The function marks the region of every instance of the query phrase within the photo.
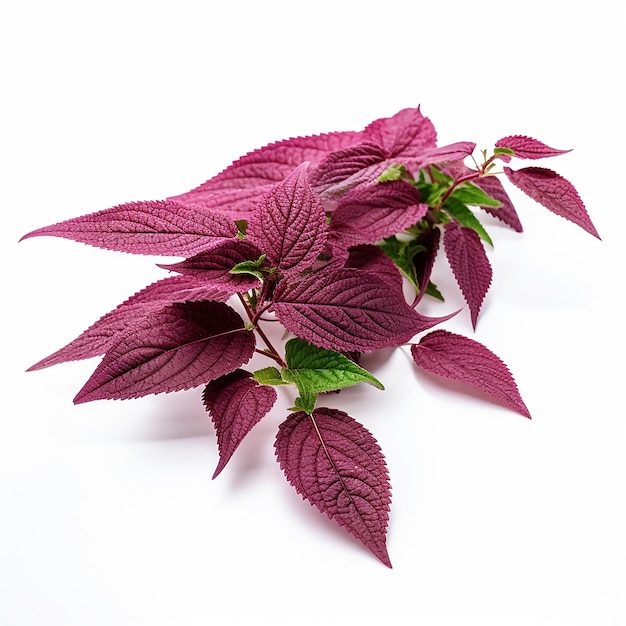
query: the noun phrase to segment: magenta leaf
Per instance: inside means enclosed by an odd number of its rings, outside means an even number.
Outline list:
[[[302,497],[348,531],[386,565],[392,567],[386,547],[386,534],[391,496],[385,460],[379,446],[369,431],[344,412],[328,408],[318,408],[309,415],[304,412],[293,413],[280,425],[275,444],[277,459],[289,482]]]
[[[332,215],[331,226],[331,236],[348,246],[366,243],[373,243],[402,231],[413,225],[426,215],[428,206],[422,202],[419,192],[414,185],[402,180],[385,183],[378,183],[360,186],[344,195]]]
[[[473,182],[490,196],[501,203],[501,206],[496,208],[485,206],[480,206],[484,211],[494,216],[517,232],[522,232],[523,230],[521,222],[511,200],[499,179],[494,176],[485,176]]]
[[[277,398],[277,393],[272,387],[259,384],[249,372],[240,369],[210,382],[206,387],[203,393],[203,401],[210,414],[216,430],[220,459],[212,478],[216,478],[224,468],[243,439],[250,431],[271,409]]]
[[[422,233],[416,239],[416,243],[419,248],[412,258],[411,263],[414,269],[418,290],[413,306],[416,306],[426,293],[430,280],[430,278],[439,248],[440,238],[440,230],[437,228],[430,228]]]
[[[181,262],[173,264],[159,264],[163,268],[178,272],[181,274],[195,277],[200,284],[211,284],[227,288],[232,293],[240,293],[259,286],[261,282],[251,274],[234,274],[230,272],[236,265],[250,261],[255,261],[260,258],[261,254],[260,250],[248,241],[236,239],[230,239],[216,243],[207,250]]]
[[[496,399],[509,408],[530,419],[530,414],[520,395],[516,384],[507,366],[492,352],[481,344],[471,339],[443,330],[436,330],[421,338],[419,344],[411,345],[411,353],[416,364],[430,373],[472,386]]]
[[[235,292],[220,285],[207,284],[188,276],[174,276],[157,281],[138,292],[116,308],[103,316],[74,340],[59,350],[30,367],[27,371],[33,371],[65,362],[90,358],[104,354],[110,346],[117,342],[117,336],[129,326],[143,320],[148,313],[169,304],[188,301],[225,301]]]
[[[357,269],[338,269],[309,275],[300,282],[277,290],[275,302],[273,308],[280,322],[297,336],[318,347],[339,351],[360,351],[365,352],[400,345],[408,341],[417,333],[442,321],[420,315],[406,303],[401,293],[389,289],[389,284],[376,275]]]
[[[528,167],[516,171],[504,166],[504,171],[509,180],[527,195],[552,212],[576,224],[595,237],[600,238],[575,187],[569,181],[552,170],[538,167]]]
[[[399,293],[402,293],[403,287],[402,277],[397,267],[389,257],[377,246],[366,244],[354,246],[350,248],[348,257],[345,263],[345,268],[355,268],[360,269],[377,276]]]
[[[152,201],[128,203],[49,226],[41,228],[25,235],[22,239],[38,236],[56,236],[106,249],[144,255],[189,256],[204,250],[217,240],[233,237],[237,234],[236,226],[230,219],[220,214],[196,210],[172,201]]]
[[[250,359],[254,351],[255,341],[253,333],[245,329],[242,318],[226,304],[217,302],[189,302],[167,306],[157,311],[149,312],[142,321],[128,327],[107,351],[101,363],[73,401],[79,403],[100,399],[126,399],[196,387],[233,371]]]
[[[552,148],[541,142],[533,138],[520,135],[515,135],[499,139],[495,144],[495,148],[507,148],[513,151],[515,157],[525,159],[537,159],[556,156],[572,151],[570,150],[561,150]],[[506,162],[510,162],[510,156],[506,154],[500,154],[499,157]]]
[[[242,157],[219,174],[191,191],[171,198],[191,205],[217,209],[231,216],[242,216],[252,210],[256,199],[265,192],[269,191],[274,184],[282,180],[298,166],[304,162],[314,165],[322,161],[327,154],[362,141],[360,132],[336,132],[327,134],[292,138],[274,143],[253,151]]]
[[[472,324],[475,329],[482,303],[491,283],[492,269],[481,241],[478,235],[474,230],[461,226],[454,222],[449,222],[444,227],[444,235],[443,240],[445,253],[453,273],[464,297],[470,309]]]
[[[317,195],[312,190],[307,180],[307,165],[303,164],[297,168],[265,195],[248,223],[247,238],[266,254],[269,263],[275,266],[285,275],[296,274],[312,267],[325,246],[328,235],[326,215]]]

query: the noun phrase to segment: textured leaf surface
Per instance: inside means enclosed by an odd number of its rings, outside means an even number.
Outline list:
[[[100,399],[125,399],[192,388],[231,372],[250,359],[254,351],[255,341],[252,333],[244,329],[244,323],[240,316],[226,304],[217,302],[190,302],[167,306],[158,311],[147,314],[142,322],[128,327],[115,344],[109,348],[99,366],[75,398],[75,404]]]
[[[526,159],[537,159],[556,156],[570,152],[570,150],[561,150],[549,147],[542,142],[530,137],[521,135],[514,135],[499,139],[494,145],[498,148],[508,148],[513,150],[515,157]],[[502,154],[498,157],[506,162],[510,161],[507,154]]]
[[[189,301],[226,301],[234,292],[222,285],[204,284],[193,277],[185,276],[174,276],[157,281],[138,292],[116,308],[103,316],[74,340],[62,348],[30,367],[27,371],[33,371],[65,362],[90,358],[104,354],[109,347],[117,341],[117,336],[129,326],[142,321],[147,314],[168,304]]]
[[[346,268],[352,268],[361,269],[369,273],[377,276],[401,294],[403,287],[402,277],[396,266],[390,258],[377,246],[366,244],[351,247],[345,265]]]
[[[422,202],[418,190],[407,181],[395,181],[387,183],[375,183],[371,185],[362,185],[342,197],[332,216],[331,227],[331,234],[347,246],[365,243],[373,243],[402,231],[418,222],[427,212],[428,206]]]
[[[355,350],[365,352],[403,344],[424,328],[431,320],[420,315],[408,306],[400,294],[389,289],[389,285],[375,275],[356,269],[342,269],[313,274],[294,285],[287,286],[276,295],[278,301],[272,306],[278,318],[285,327],[296,335],[319,347],[332,350],[347,351]]]
[[[485,191],[488,195],[501,203],[501,206],[496,208],[482,205],[480,205],[483,210],[497,218],[517,232],[522,232],[523,230],[521,222],[511,200],[499,179],[494,176],[487,176],[475,181],[475,184]]]
[[[478,234],[472,230],[451,222],[444,226],[444,249],[454,276],[469,307],[473,326],[475,328],[482,303],[491,283],[492,269]]]
[[[316,347],[299,338],[295,338],[288,341],[285,346],[286,359],[288,368],[284,368],[282,376],[287,382],[294,382],[301,393],[317,394],[352,386],[362,382],[370,384],[380,389],[384,389],[383,385],[374,376],[340,353],[334,351]]]
[[[266,254],[269,263],[279,268],[283,274],[294,274],[310,268],[324,248],[328,237],[328,226],[324,209],[307,181],[306,164],[295,169],[285,180],[278,184],[263,198],[249,222],[247,233],[248,239]]]
[[[219,453],[220,458],[212,478],[216,478],[226,465],[239,445],[250,431],[271,409],[277,398],[277,392],[271,387],[261,385],[251,377],[250,373],[239,369],[231,373],[210,382],[206,387],[203,394],[203,401],[210,414],[216,430]]]
[[[362,141],[362,133],[349,131],[324,134],[305,137],[296,137],[273,143],[253,151],[242,157],[216,176],[210,179],[195,189],[172,198],[183,202],[206,207],[216,207],[230,215],[245,213],[251,210],[254,200],[267,191],[276,183],[282,180],[298,166],[304,162],[308,162],[314,165],[318,163],[329,153]]]
[[[391,497],[386,464],[379,446],[369,431],[344,412],[327,408],[317,408],[311,415],[301,412],[293,413],[280,426],[275,445],[277,458],[289,482],[301,496],[354,536],[387,566],[391,567],[386,545],[386,535]]]
[[[206,251],[193,256],[181,262],[172,264],[161,264],[160,267],[174,271],[184,275],[192,276],[203,283],[227,287],[232,293],[243,292],[260,285],[260,281],[252,275],[247,273],[232,274],[231,270],[236,266],[247,261],[256,261],[261,255],[259,249],[250,242],[237,239],[229,239],[213,245]]]
[[[430,373],[469,385],[493,397],[509,408],[529,418],[530,414],[520,395],[516,384],[508,368],[492,351],[476,341],[444,330],[436,330],[421,338],[419,344],[411,346],[411,353],[416,364]]]
[[[575,187],[569,181],[553,171],[545,168],[533,167],[525,168],[515,171],[505,166],[504,171],[509,180],[530,197],[552,212],[576,224],[595,237],[600,238]]]
[[[137,254],[167,256],[190,256],[207,248],[217,240],[236,236],[237,230],[232,220],[220,214],[188,208],[179,202],[167,201],[136,202],[125,204],[42,228],[25,235],[22,239],[38,236],[53,236],[65,238],[106,249]]]

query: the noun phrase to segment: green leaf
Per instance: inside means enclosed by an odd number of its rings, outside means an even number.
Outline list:
[[[499,155],[503,154],[511,156],[515,156],[515,152],[512,149],[504,147],[497,147],[493,150],[494,155]]]
[[[412,180],[412,178],[406,167],[400,164],[393,164],[382,173],[378,178],[378,182],[382,183],[400,180],[408,178],[408,179]]]
[[[393,236],[382,241],[377,244],[395,264],[401,272],[409,281],[418,292],[420,288],[417,281],[413,259],[417,253],[425,251],[427,249],[412,239],[408,241],[402,241]]]
[[[260,269],[267,255],[262,255],[255,261],[244,261],[237,264],[230,270],[230,274],[250,274],[262,280],[264,279],[264,272]]]
[[[261,384],[274,386],[288,384],[288,382],[283,379],[278,369],[271,366],[260,369],[253,373],[253,378]]]
[[[425,293],[444,303],[445,299],[435,284],[429,281]]]
[[[467,182],[460,186],[450,195],[465,204],[470,204],[480,206],[485,206],[497,208],[502,206],[501,202],[493,198],[487,194],[481,189],[472,183]]]
[[[468,207],[456,197],[456,193],[453,193],[444,205],[444,209],[448,211],[461,225],[470,228],[476,232],[484,241],[493,246],[492,240],[478,219]]]
[[[295,399],[294,403],[294,407],[291,407],[287,410],[296,411],[303,411],[310,415],[314,411],[317,400],[317,394],[313,393],[301,393],[301,395]]]
[[[235,223],[237,227],[238,232],[237,235],[239,239],[244,239],[246,234],[247,228],[247,224],[248,226],[247,220],[243,219],[239,220],[235,220]]]
[[[371,374],[340,353],[316,347],[299,338],[295,338],[288,341],[285,346],[285,350],[287,365],[281,372],[282,380],[295,383],[301,395],[314,394],[335,390],[355,385],[362,382],[370,384],[380,389],[384,389],[383,385]]]

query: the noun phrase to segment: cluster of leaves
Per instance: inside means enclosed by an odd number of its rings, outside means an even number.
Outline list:
[[[338,409],[318,406],[319,395],[364,382],[383,390],[383,385],[360,365],[360,354],[407,344],[417,368],[475,387],[523,416],[531,417],[505,364],[491,351],[474,340],[443,330],[430,331],[415,342],[413,338],[452,316],[430,318],[415,310],[424,295],[444,299],[430,278],[440,243],[468,306],[474,328],[493,274],[483,245],[492,241],[475,213],[485,211],[517,231],[522,230],[519,218],[495,171],[496,163],[555,156],[563,153],[524,135],[499,139],[491,155],[474,160],[474,143],[462,142],[438,148],[433,124],[416,108],[373,122],[360,132],[341,132],[284,140],[253,151],[192,191],[165,200],[129,203],[35,230],[24,237],[59,236],[106,249],[146,255],[183,257],[182,261],[160,266],[175,273],[147,286],[98,320],[71,343],[29,368],[35,370],[63,362],[104,355],[96,370],[75,397],[76,404],[99,399],[125,399],[204,386],[203,402],[215,426],[219,451],[218,475],[251,429],[271,410],[277,398],[276,386],[295,386],[297,393],[291,413],[279,427],[275,445],[277,459],[296,492],[351,533],[385,564],[391,566],[385,543],[391,490],[384,458],[373,436],[358,421]],[[500,173],[541,205],[598,236],[573,185],[551,170],[535,166],[514,170],[505,165]],[[268,316],[280,322],[292,337],[278,350],[263,329]],[[273,364],[253,372],[242,369],[256,352],[269,358]],[[405,297],[407,281],[414,288],[414,298]]]

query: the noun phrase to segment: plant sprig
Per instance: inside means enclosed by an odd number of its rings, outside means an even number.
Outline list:
[[[219,457],[215,478],[224,468],[250,430],[273,409],[280,388],[293,389],[293,407],[280,426],[275,443],[277,458],[294,490],[354,536],[387,566],[392,567],[385,543],[391,491],[384,457],[372,434],[342,410],[318,405],[328,399],[328,393],[364,383],[383,391],[383,384],[361,365],[360,355],[382,349],[407,346],[417,369],[469,385],[525,417],[531,416],[506,365],[490,350],[474,340],[442,329],[430,330],[457,313],[430,318],[416,310],[423,297],[445,298],[430,277],[441,247],[469,309],[474,329],[492,280],[492,269],[484,247],[493,243],[479,216],[487,212],[518,232],[521,222],[500,178],[506,179],[542,206],[599,237],[573,184],[552,170],[534,166],[512,170],[508,165],[512,159],[535,160],[565,153],[524,135],[503,137],[476,161],[473,142],[437,146],[434,125],[416,107],[373,122],[360,132],[340,132],[282,140],[249,153],[195,189],[163,200],[129,203],[34,230],[23,237],[56,236],[112,250],[147,255],[182,257],[182,261],[160,266],[173,273],[139,291],[86,329],[78,338],[32,366],[30,370],[101,355],[103,359],[73,401],[79,403],[101,399],[125,399],[203,386],[202,400],[216,428]],[[263,328],[269,314],[290,334],[284,345],[274,345]],[[252,372],[244,368],[256,353],[273,362]],[[407,280],[415,294],[407,300],[404,287]],[[246,319],[232,306],[237,300]]]

